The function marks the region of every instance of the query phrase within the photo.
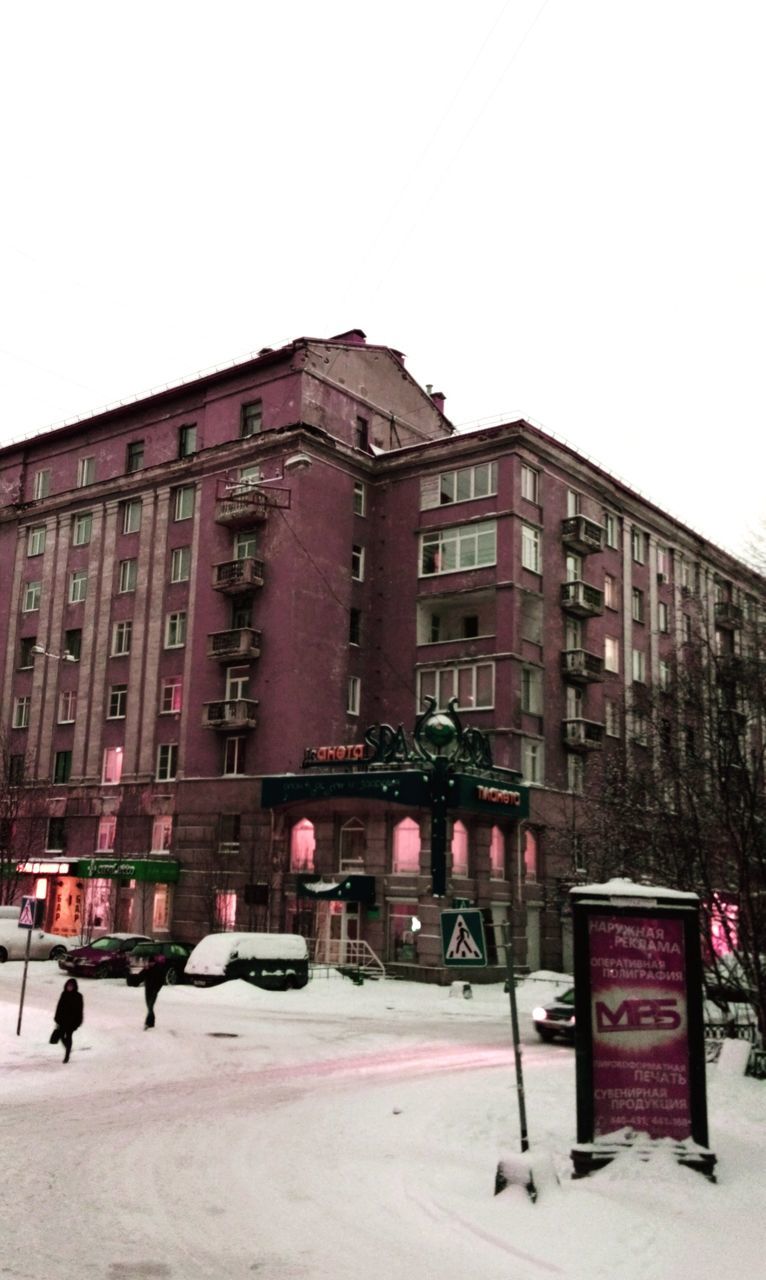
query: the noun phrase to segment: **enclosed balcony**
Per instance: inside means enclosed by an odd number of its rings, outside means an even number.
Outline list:
[[[570,649],[562,652],[561,659],[562,674],[571,681],[586,682],[602,681],[604,677],[603,668],[603,660],[600,656],[590,653],[583,649]]]
[[[260,657],[261,645],[261,632],[248,627],[244,627],[215,633],[208,634],[208,656],[223,662],[254,659]]]
[[[603,592],[579,579],[561,584],[561,606],[567,612],[579,617],[584,617],[602,615],[604,606]]]
[[[600,750],[603,744],[604,728],[603,723],[594,722],[580,718],[572,718],[563,720],[563,742],[567,748],[578,751]]]
[[[564,545],[580,554],[586,555],[603,549],[605,536],[603,526],[583,515],[576,515],[562,519],[561,535]]]
[[[256,714],[257,700],[243,699],[227,699],[203,704],[203,726],[218,729],[246,729],[255,727],[257,723]]]
[[[215,506],[215,521],[231,528],[246,527],[266,519],[268,514],[268,502],[263,492],[257,488],[244,485],[234,487],[228,492],[217,498]]]
[[[262,588],[264,579],[264,565],[262,561],[251,557],[244,558],[220,563],[213,566],[213,588],[225,594],[234,595],[241,595]]]
[[[741,628],[743,623],[743,612],[741,607],[729,601],[719,601],[715,603],[715,626],[718,628],[735,630]]]

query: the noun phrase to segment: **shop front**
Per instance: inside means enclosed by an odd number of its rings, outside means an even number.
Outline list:
[[[127,857],[113,858],[94,857],[47,860],[30,860],[17,866],[21,874],[30,877],[30,886],[42,877],[47,883],[44,929],[67,936],[89,936],[110,931],[137,932],[157,937],[170,930],[173,886],[178,882],[180,867],[178,861],[164,857],[160,858]]]

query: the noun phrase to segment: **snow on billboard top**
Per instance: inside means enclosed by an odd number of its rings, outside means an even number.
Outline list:
[[[698,895],[692,892],[680,891],[665,886],[649,885],[634,882],[626,878],[614,878],[606,882],[574,886],[570,891],[570,895],[598,895],[614,899],[621,897],[633,899],[673,899],[690,902],[698,900]]]
[[[285,960],[306,959],[307,953],[306,941],[301,935],[290,934],[246,933],[222,933],[208,935],[197,944],[187,962],[186,974],[222,974],[231,959],[274,959]]]

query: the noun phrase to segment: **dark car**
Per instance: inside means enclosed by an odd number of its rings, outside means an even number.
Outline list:
[[[138,944],[153,941],[145,935],[137,935],[125,933],[113,933],[95,939],[87,945],[73,949],[65,956],[59,959],[59,968],[76,977],[89,976],[100,978],[107,977],[125,977],[128,971],[129,955]]]
[[[570,987],[545,1005],[533,1008],[532,1017],[536,1031],[542,1040],[550,1041],[559,1038],[573,1044],[575,1036],[575,1015],[574,1011],[575,989]]]
[[[127,985],[136,986],[142,982],[146,971],[155,958],[160,955],[165,956],[166,966],[166,984],[173,985],[183,981],[188,958],[193,948],[184,944],[167,941],[160,942],[140,942],[128,954]]]

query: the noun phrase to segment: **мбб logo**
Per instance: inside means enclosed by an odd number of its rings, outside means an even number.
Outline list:
[[[596,1025],[599,1032],[613,1032],[659,1030],[676,1030],[681,1026],[682,1018],[678,1008],[678,999],[669,997],[654,999],[625,999],[612,1010],[605,1001],[595,1000]]]

